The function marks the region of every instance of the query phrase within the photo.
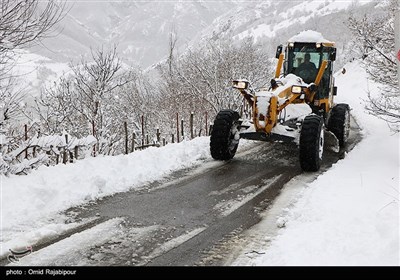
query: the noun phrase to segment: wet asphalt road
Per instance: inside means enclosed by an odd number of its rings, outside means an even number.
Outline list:
[[[302,172],[298,160],[298,147],[294,144],[290,144],[255,142],[255,145],[250,146],[240,152],[230,162],[217,162],[210,159],[200,166],[176,172],[166,179],[128,192],[116,194],[80,208],[70,209],[67,213],[73,221],[95,217],[99,223],[117,217],[124,219],[114,237],[102,245],[82,249],[80,259],[62,265],[85,265],[118,266],[129,265],[166,266],[219,265],[223,263],[224,252],[212,256],[214,247],[258,223],[260,219],[259,213],[268,209],[274,199],[289,180]],[[339,154],[325,150],[321,173],[326,170],[339,159]],[[345,150],[351,150],[361,138],[359,129],[353,121],[349,142]],[[83,228],[78,231],[87,230]]]
[[[279,192],[283,185],[293,177],[301,172],[295,155],[297,147],[277,144],[261,143],[262,144],[239,155],[229,162],[223,163],[208,162],[211,167],[204,166],[198,167],[202,170],[197,174],[191,175],[195,170],[179,172],[173,175],[178,179],[175,183],[155,184],[144,189],[116,195],[105,200],[92,207],[79,216],[85,218],[98,215],[103,218],[125,217],[127,222],[126,227],[134,226],[149,227],[154,225],[160,227],[144,240],[138,242],[132,241],[132,247],[122,248],[112,247],[119,254],[128,250],[127,255],[135,257],[117,259],[111,250],[103,253],[108,255],[100,265],[154,265],[161,266],[202,264],[201,259],[205,257],[206,251],[225,236],[250,227],[259,221],[258,211],[264,210]],[[172,240],[180,244],[162,254],[152,254],[159,246]],[[197,230],[203,231],[181,244],[173,239]]]

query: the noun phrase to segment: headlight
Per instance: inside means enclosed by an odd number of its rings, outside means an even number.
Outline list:
[[[249,82],[245,81],[233,81],[233,87],[239,89],[247,89],[248,85]]]
[[[300,86],[292,86],[292,90],[291,88],[292,93],[300,94],[302,91],[302,87]]]

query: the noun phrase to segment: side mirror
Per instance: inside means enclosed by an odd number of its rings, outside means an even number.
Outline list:
[[[336,59],[336,49],[334,49],[330,54],[330,61],[335,61]]]
[[[279,58],[280,54],[281,54],[283,49],[283,45],[279,45],[277,48],[276,54],[276,58]]]
[[[336,96],[337,94],[337,86],[334,86],[333,89],[333,96]]]

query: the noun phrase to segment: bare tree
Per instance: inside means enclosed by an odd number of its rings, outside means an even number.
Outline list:
[[[4,80],[0,82],[1,86],[0,87],[0,124],[4,124],[7,121],[11,119],[17,119],[21,114],[21,104],[24,98],[24,93],[23,89],[18,88],[17,81],[13,78],[11,76],[8,80]]]
[[[62,19],[65,14],[66,2],[53,0],[44,1],[36,0],[1,0],[0,3],[0,173],[8,172],[12,157],[5,155],[20,146],[25,137],[21,137],[18,127],[19,116],[23,114],[25,93],[23,89],[18,86],[18,81],[12,72],[15,62],[15,51],[19,49],[39,43],[45,36],[50,36],[50,32],[55,25]]]
[[[170,74],[172,74],[172,67],[176,50],[176,44],[178,40],[174,25],[173,27],[172,25],[169,35],[169,47],[168,52],[169,50],[168,59],[168,69]]]
[[[36,105],[36,111],[42,130],[42,132],[48,135],[59,134],[64,130],[68,131],[74,136],[79,138],[88,135],[87,120],[80,116],[75,109],[77,101],[76,95],[73,86],[73,76],[62,76],[59,80],[53,87],[43,88],[40,96],[35,99]]]
[[[115,47],[109,51],[101,49],[92,52],[92,58],[90,62],[83,60],[79,64],[71,65],[72,73],[68,76],[62,77],[55,86],[45,89],[37,101],[37,110],[40,117],[43,130],[50,134],[59,133],[66,129],[72,136],[80,138],[92,134],[98,141],[95,153],[108,154],[119,154],[125,151],[124,143],[125,129],[124,123],[126,122],[129,133],[129,142],[131,142],[133,135],[141,127],[141,116],[154,116],[145,123],[154,127],[157,120],[152,113],[158,111],[154,104],[154,90],[149,80],[140,69],[130,69],[124,72],[121,68],[121,63],[117,55]]]
[[[400,93],[397,81],[397,68],[394,47],[395,43],[394,22],[394,13],[398,7],[397,0],[389,0],[380,12],[375,14],[375,16],[365,15],[360,19],[353,15],[349,17],[349,27],[356,38],[354,42],[360,51],[360,55],[363,60],[365,68],[372,80],[380,84],[380,93],[377,95],[368,94],[368,101],[365,107],[369,113],[387,121],[392,130],[398,132],[400,131]]]
[[[57,85],[53,88],[47,89],[42,93],[42,97],[38,101],[38,111],[44,124],[51,130],[66,128],[77,137],[81,137],[87,135],[89,131],[99,141],[95,152],[102,152],[105,146],[113,144],[104,142],[104,137],[112,139],[106,136],[109,123],[112,118],[110,114],[113,110],[115,96],[117,89],[123,86],[127,81],[123,80],[120,73],[121,63],[117,55],[116,47],[115,47],[108,52],[102,48],[92,52],[92,61],[89,62],[84,59],[78,64],[71,64],[72,74],[67,77],[62,77]]]
[[[189,49],[182,55],[166,65],[159,68],[163,80],[159,84],[159,88],[162,98],[160,108],[164,108],[169,123],[174,123],[173,121],[177,112],[184,116],[189,116],[191,112],[197,112],[203,114],[207,111],[211,120],[221,109],[229,108],[239,110],[243,103],[242,97],[231,89],[232,80],[236,79],[245,78],[251,81],[256,86],[262,86],[268,82],[267,78],[271,76],[271,70],[269,61],[268,52],[255,45],[252,38],[240,42],[235,45],[229,43],[209,41],[203,46],[197,49]],[[196,120],[198,128],[201,124],[202,118]],[[170,65],[173,67],[170,73]]]
[[[4,78],[4,73],[8,70],[7,66],[13,58],[13,53],[15,49],[25,47],[38,42],[42,39],[49,35],[53,27],[62,19],[65,14],[65,1],[49,0],[45,2],[37,0],[2,0],[0,3],[0,67],[0,79]]]
[[[24,96],[24,92],[17,85],[16,79],[12,74],[14,55],[16,49],[25,47],[40,42],[40,40],[49,35],[52,28],[61,20],[65,13],[65,2],[50,0],[45,2],[37,0],[0,0],[0,101],[0,133],[10,130],[9,121],[18,117],[22,110],[21,106]]]

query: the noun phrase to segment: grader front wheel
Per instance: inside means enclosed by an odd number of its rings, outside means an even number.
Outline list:
[[[303,122],[302,127],[300,134],[300,165],[303,171],[318,171],[322,160],[324,140],[323,118],[317,115],[310,115],[305,118]]]
[[[214,159],[219,160],[229,160],[233,158],[236,152],[239,142],[239,133],[238,129],[239,125],[239,114],[232,110],[221,110],[217,115],[213,127],[210,138],[210,147],[211,155]]]

